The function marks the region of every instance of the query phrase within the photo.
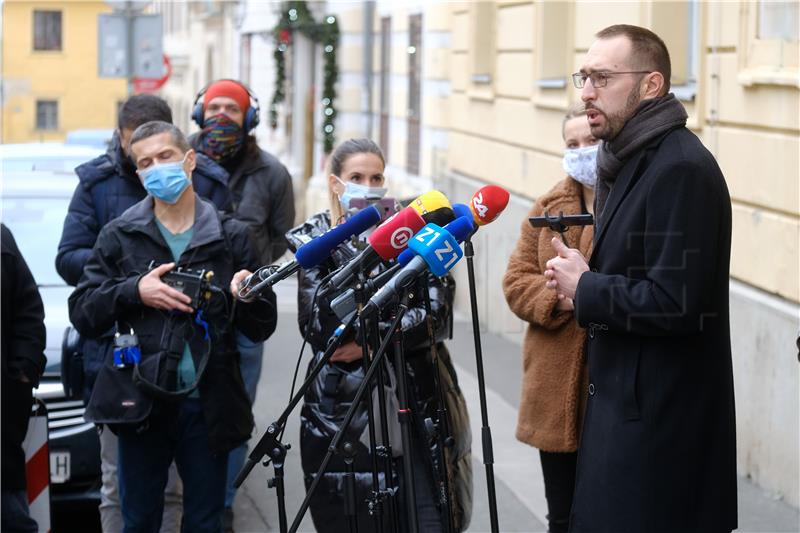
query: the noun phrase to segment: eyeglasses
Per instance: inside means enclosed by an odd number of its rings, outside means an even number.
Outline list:
[[[606,87],[609,78],[619,74],[648,74],[653,72],[651,71],[635,71],[619,72],[599,71],[588,74],[579,72],[572,74],[573,83],[576,88],[580,89],[584,87],[587,79],[589,79],[591,84],[594,88]]]

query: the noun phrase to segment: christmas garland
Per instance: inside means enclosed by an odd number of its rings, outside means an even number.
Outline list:
[[[292,33],[298,31],[323,46],[324,58],[324,76],[321,103],[323,107],[323,117],[322,130],[325,152],[330,154],[335,144],[335,127],[334,123],[337,113],[334,104],[336,93],[335,87],[339,75],[336,57],[339,38],[338,21],[334,15],[326,15],[322,23],[316,22],[305,1],[291,1],[285,3],[280,19],[273,32],[276,47],[273,54],[276,68],[275,88],[270,108],[270,125],[274,130],[278,125],[278,105],[285,100],[285,54],[292,41]]]

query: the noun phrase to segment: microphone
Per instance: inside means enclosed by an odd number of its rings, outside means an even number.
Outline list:
[[[453,204],[453,212],[461,215],[443,228],[451,233],[460,243],[474,228],[471,212],[466,204]],[[408,247],[399,256],[396,264],[365,282],[365,291],[373,291],[382,287],[401,267],[405,266],[417,255]],[[330,302],[330,307],[340,320],[354,311],[356,307],[355,292],[353,288],[349,288]]]
[[[261,269],[246,279],[239,290],[237,297],[241,300],[246,302],[250,301],[262,290],[271,286],[297,272],[301,267],[305,269],[313,268],[326,259],[336,247],[354,235],[362,233],[379,222],[381,218],[381,212],[374,206],[370,206],[355,214],[343,223],[330,229],[322,235],[308,242],[297,249],[294,260],[284,263],[273,272],[268,269]],[[249,287],[254,277],[262,279],[256,285]],[[268,276],[264,277],[267,272],[270,272]]]
[[[409,243],[409,249],[417,254],[413,259],[372,296],[365,306],[362,312],[367,315],[379,311],[395,298],[399,296],[403,289],[411,283],[427,269],[440,278],[450,271],[457,261],[463,257],[463,252],[458,244],[459,240],[463,240],[473,229],[472,221],[467,218],[460,217],[448,225],[453,232],[432,223],[426,225]]]
[[[442,226],[452,221],[455,217],[450,203],[446,196],[440,191],[434,190],[425,193],[413,200],[408,206],[412,208],[424,219],[426,223],[433,223]]]
[[[473,214],[474,220],[479,227],[494,221],[506,207],[509,201],[510,196],[508,191],[503,188],[496,185],[486,185],[477,191],[473,196],[470,203],[470,208]]]
[[[394,258],[407,247],[409,240],[426,224],[421,216],[412,207],[406,207],[377,228],[368,238],[369,246],[338,271],[324,287],[320,288],[320,296],[326,295],[350,283],[353,277],[360,271],[368,271],[375,267],[380,261],[387,261]]]

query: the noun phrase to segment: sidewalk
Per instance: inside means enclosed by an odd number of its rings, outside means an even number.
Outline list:
[[[492,432],[495,464],[494,468],[500,531],[542,533],[546,531],[546,504],[537,450],[517,441],[514,437],[521,379],[520,346],[499,336],[482,333],[489,425]],[[278,285],[279,328],[267,344],[261,380],[254,409],[257,427],[253,444],[258,440],[269,423],[277,418],[287,403],[293,373],[301,343],[296,318],[296,285],[292,279]],[[481,438],[481,419],[471,323],[456,319],[454,338],[448,343],[470,411],[473,439],[473,516],[468,532],[490,532],[485,469],[482,463]],[[798,532],[800,513],[783,502],[773,500],[762,490],[744,479],[739,479],[739,533],[769,533]],[[235,529],[237,533],[258,533],[278,530],[278,508],[274,489],[267,489],[267,479],[273,476],[273,469],[256,466],[240,490],[235,505]],[[299,456],[299,406],[289,419],[284,441],[292,444],[286,459],[285,477],[288,523],[291,524],[304,496]],[[299,531],[313,532],[313,524],[307,513]],[[299,381],[304,376],[308,360],[308,351],[300,364]]]

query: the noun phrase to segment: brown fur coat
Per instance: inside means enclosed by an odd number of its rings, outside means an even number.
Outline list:
[[[522,224],[520,237],[510,259],[503,281],[504,294],[512,312],[529,323],[523,345],[523,374],[521,398],[516,436],[521,441],[546,451],[555,452],[569,452],[577,450],[588,382],[584,351],[586,331],[578,326],[572,312],[555,312],[557,297],[555,290],[546,288],[543,274],[548,260],[556,255],[551,244],[551,239],[559,234],[547,228],[533,228],[526,218]],[[542,216],[545,211],[552,217],[563,211],[564,215],[581,214],[582,185],[568,176],[536,201],[528,216]],[[591,251],[593,232],[592,226],[572,226],[565,234],[569,246],[580,250],[587,259]]]

